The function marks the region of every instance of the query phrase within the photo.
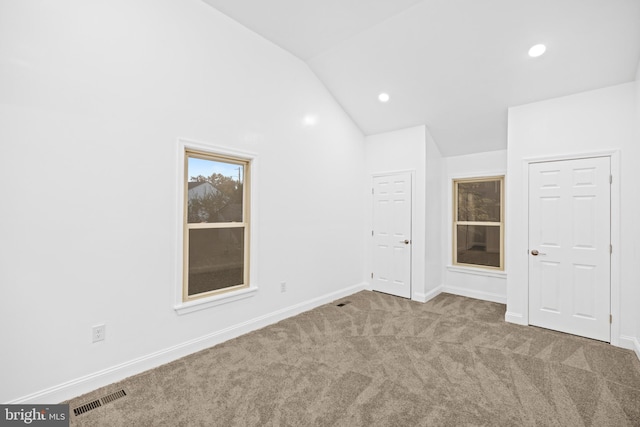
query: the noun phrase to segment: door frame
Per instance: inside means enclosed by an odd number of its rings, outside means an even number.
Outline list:
[[[403,170],[398,170],[374,173],[370,174],[369,187],[373,190],[374,183],[374,179],[378,177],[392,176],[400,174],[409,174],[411,178],[411,231],[410,258],[410,270],[409,274],[410,280],[410,299],[415,301],[414,292],[416,288],[414,281],[416,276],[415,269],[419,264],[415,258],[417,251],[415,250],[416,242],[415,223],[416,225],[416,181],[415,179],[416,171],[412,169],[407,169]],[[367,247],[367,264],[372,270],[373,260],[373,242],[371,232],[373,228],[374,208],[375,208],[373,194],[370,194],[370,212],[369,225],[367,233],[369,237]],[[368,289],[373,291],[373,283],[369,282]],[[420,240],[418,244],[423,244]]]
[[[610,310],[612,317],[610,332],[611,345],[620,346],[620,319],[621,285],[620,280],[621,274],[620,262],[621,242],[620,221],[621,216],[620,189],[621,178],[620,169],[620,150],[608,150],[604,151],[580,152],[556,155],[532,157],[523,159],[523,194],[529,194],[529,164],[536,163],[567,160],[574,160],[598,157],[609,157],[610,159],[612,181],[611,186],[610,216],[611,242],[613,250],[611,254],[610,289]],[[526,257],[527,267],[527,288],[524,295],[525,301],[526,324],[529,324],[529,273],[528,269],[529,253],[529,238],[527,231],[527,252],[521,256]],[[530,223],[529,212],[529,196],[523,200],[527,229]]]

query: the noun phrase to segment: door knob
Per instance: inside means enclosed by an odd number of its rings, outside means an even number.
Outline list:
[[[406,239],[404,241],[400,241],[400,243],[409,244],[410,242],[410,240]]]
[[[534,256],[542,255],[546,255],[546,253],[542,253],[537,250],[533,249],[535,250],[531,250],[531,254]]]

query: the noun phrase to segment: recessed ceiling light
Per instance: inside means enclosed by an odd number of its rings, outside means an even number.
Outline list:
[[[379,101],[383,103],[384,103],[388,102],[390,98],[389,94],[385,93],[380,93],[378,96]]]
[[[532,46],[529,50],[528,54],[532,57],[538,57],[545,53],[547,47],[543,44],[539,44]]]

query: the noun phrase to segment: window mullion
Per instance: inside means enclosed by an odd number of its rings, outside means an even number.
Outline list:
[[[220,228],[239,228],[246,227],[248,223],[242,222],[230,222],[226,223],[187,223],[187,229],[199,229]]]

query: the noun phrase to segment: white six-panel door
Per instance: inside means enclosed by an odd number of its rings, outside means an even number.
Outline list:
[[[597,157],[592,158],[535,163],[529,165],[529,324],[604,341],[610,342],[610,176],[610,157]]]
[[[373,176],[373,228],[372,232],[373,246],[372,288],[377,291],[383,292],[407,298],[411,298],[411,204],[412,200],[411,183],[411,174],[406,173],[385,176]]]

